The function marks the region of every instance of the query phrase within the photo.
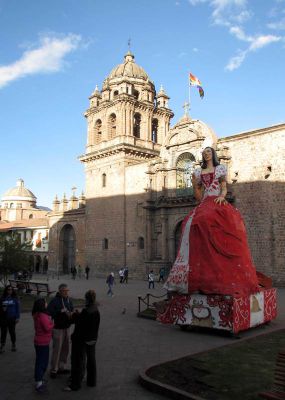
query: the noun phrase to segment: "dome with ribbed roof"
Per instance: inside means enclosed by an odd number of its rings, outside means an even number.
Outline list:
[[[18,179],[17,182],[16,187],[14,187],[5,192],[2,198],[2,201],[9,200],[9,201],[16,200],[23,200],[35,202],[36,200],[36,196],[28,189],[24,186],[24,182],[23,179]]]
[[[135,59],[133,54],[129,51],[128,51],[124,58],[125,59],[123,63],[118,65],[114,68],[113,69],[108,77],[109,80],[116,78],[128,77],[129,78],[142,79],[146,81],[150,79],[149,78],[147,74],[142,67],[141,67],[135,63]]]

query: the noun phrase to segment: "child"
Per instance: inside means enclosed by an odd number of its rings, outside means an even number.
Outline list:
[[[38,298],[34,303],[32,313],[34,321],[35,334],[34,339],[34,343],[36,355],[35,368],[35,380],[36,386],[35,388],[37,392],[43,392],[45,389],[43,378],[47,368],[49,360],[49,344],[51,340],[52,335],[53,323],[51,319],[47,313],[47,304],[45,298]]]

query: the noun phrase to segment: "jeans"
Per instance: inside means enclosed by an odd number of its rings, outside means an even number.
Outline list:
[[[151,287],[151,285],[154,290],[154,281],[149,281],[149,286],[148,286],[150,290]]]
[[[1,323],[1,345],[5,345],[7,336],[7,331],[9,331],[10,336],[12,344],[15,345],[16,341],[16,332],[15,334],[16,320],[14,319],[4,319]]]
[[[35,371],[34,375],[36,383],[37,382],[42,381],[44,375],[48,366],[49,358],[49,345],[35,345],[36,358],[35,365]]]
[[[111,295],[112,297],[113,293],[112,288],[113,285],[112,284],[108,284],[108,289],[109,287],[107,294],[107,295]]]

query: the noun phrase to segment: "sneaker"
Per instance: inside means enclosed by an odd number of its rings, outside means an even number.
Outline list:
[[[51,370],[50,372],[50,376],[53,380],[54,379],[57,377],[57,371],[53,370]]]
[[[41,385],[36,387],[35,389],[38,393],[42,393],[46,391],[46,385],[42,384]]]
[[[16,346],[17,345],[13,344],[11,350],[12,352],[16,352],[17,350]]]

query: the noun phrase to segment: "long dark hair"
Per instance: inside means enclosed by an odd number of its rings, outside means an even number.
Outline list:
[[[215,167],[220,164],[216,151],[212,148],[213,147],[208,146],[203,150],[202,155],[202,162],[201,167],[202,169],[206,169],[207,167],[207,163],[205,159],[203,154],[204,150],[209,149],[207,148],[211,149],[212,155],[213,166]]]
[[[12,289],[12,291],[10,295],[11,297],[16,298],[17,298],[17,294],[13,287],[11,285],[7,285],[4,289],[3,293],[1,297],[4,298],[6,298],[8,295],[8,289]]]
[[[36,299],[33,305],[32,314],[33,316],[36,313],[47,313],[46,304],[46,299],[44,298],[40,298]]]

